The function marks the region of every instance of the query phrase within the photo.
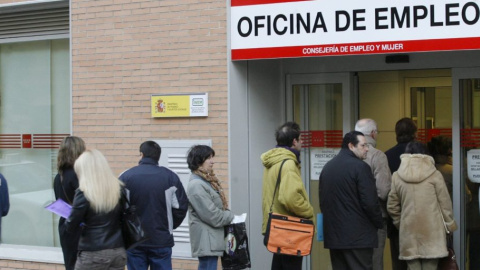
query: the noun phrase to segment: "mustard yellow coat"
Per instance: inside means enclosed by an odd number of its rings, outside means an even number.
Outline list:
[[[287,149],[283,148],[274,148],[261,155],[261,159],[264,166],[263,183],[263,198],[262,203],[263,213],[262,234],[266,229],[270,207],[272,202],[273,195],[281,163],[284,159],[288,159],[282,167],[281,182],[276,194],[273,206],[273,212],[275,213],[299,217],[314,220],[314,212],[300,175],[300,166],[294,153]]]

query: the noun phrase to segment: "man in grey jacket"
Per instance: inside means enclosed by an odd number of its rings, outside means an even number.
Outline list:
[[[386,204],[391,185],[391,173],[388,164],[387,156],[381,151],[375,148],[378,134],[377,123],[372,119],[365,118],[358,120],[355,126],[355,130],[363,133],[369,147],[366,159],[364,161],[370,166],[375,179],[378,198],[384,222],[382,228],[378,230],[378,247],[374,249],[373,256],[373,270],[383,270],[383,257],[387,231],[387,220],[388,214],[386,210]]]

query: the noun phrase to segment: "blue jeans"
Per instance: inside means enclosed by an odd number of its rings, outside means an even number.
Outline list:
[[[205,256],[203,257],[199,257],[198,259],[199,261],[198,270],[217,270],[218,256]]]
[[[165,248],[141,247],[137,247],[127,251],[127,266],[128,270],[147,270],[150,265],[150,270],[172,270],[172,261],[171,263],[172,248],[169,247]]]

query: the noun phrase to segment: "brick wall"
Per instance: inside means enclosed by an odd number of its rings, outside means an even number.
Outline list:
[[[21,261],[1,260],[0,261],[0,270],[28,270],[32,269],[53,270],[64,270],[65,268],[64,266],[59,264],[43,263],[25,262]]]
[[[109,0],[72,0],[72,72],[73,94],[73,133],[85,139],[89,147],[100,149],[108,158],[114,171],[118,173],[136,164],[139,158],[138,147],[141,142],[148,139],[212,139],[217,155],[216,160],[216,171],[222,180],[227,181],[227,158],[228,154],[227,123],[228,115],[227,104],[226,1],[189,0],[185,1]],[[203,118],[151,119],[150,114],[150,95],[156,94],[194,93],[197,92],[209,92],[209,117]]]
[[[106,155],[115,174],[137,164],[139,157],[138,148],[140,143],[149,139],[211,139],[216,152],[215,165],[216,172],[228,195],[228,136],[226,8],[226,1],[214,0],[71,0],[72,99],[73,119],[73,134],[84,138],[89,148],[97,148]],[[209,117],[202,118],[152,119],[150,115],[150,95],[155,94],[199,93],[209,92]],[[64,269],[58,265],[0,260],[0,270],[25,269]],[[174,269],[196,269],[197,262],[190,260],[174,260]],[[0,4],[18,2],[14,0],[0,0]]]

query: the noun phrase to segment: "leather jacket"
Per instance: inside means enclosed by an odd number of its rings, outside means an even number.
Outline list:
[[[90,203],[86,198],[81,190],[76,190],[71,213],[65,223],[65,227],[68,232],[73,232],[77,230],[82,230],[78,247],[78,250],[94,251],[124,247],[121,229],[121,222],[123,210],[123,206],[122,199],[120,199],[116,207],[111,211],[107,213],[97,213],[90,207]]]

